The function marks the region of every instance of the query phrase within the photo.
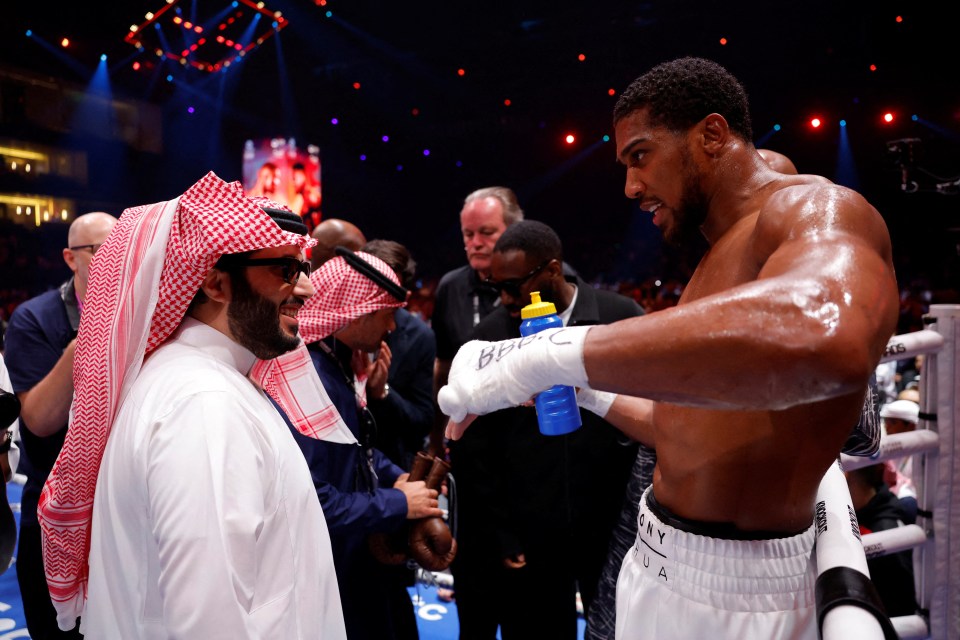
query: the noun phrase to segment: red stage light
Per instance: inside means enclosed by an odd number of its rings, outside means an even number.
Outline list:
[[[894,114],[891,112],[885,112],[882,118],[885,123],[892,123],[894,119]]]
[[[359,90],[361,87],[361,83],[357,82],[354,82],[353,85],[352,85],[355,90]]]
[[[610,88],[609,90],[608,88],[608,95],[613,96],[617,93],[616,92],[614,88]]]
[[[581,61],[585,61],[586,57],[584,53],[583,55],[582,53],[578,55],[578,60]]]
[[[504,105],[506,106],[510,106],[512,103],[510,99],[505,99],[504,101]]]
[[[903,21],[903,17],[898,15],[897,17],[896,15],[896,22],[898,23],[902,23]]]
[[[814,128],[818,128],[821,126],[822,122],[820,118],[815,117],[810,120],[810,126]]]
[[[869,67],[869,68],[871,72],[875,72],[877,70],[877,66],[875,64],[871,64]]]
[[[573,144],[575,141],[575,136],[571,134],[567,134],[565,137],[565,142],[568,144]]]
[[[725,46],[727,44],[728,40],[725,38],[720,38],[719,43],[720,41],[720,44]]]
[[[289,24],[286,18],[266,7],[263,0],[212,0],[196,10],[197,15],[191,14],[189,22],[176,13],[182,0],[164,0],[163,5],[159,10],[146,14],[146,21],[130,29],[125,38],[126,42],[140,49],[158,52],[158,57],[164,57],[206,72],[215,72],[226,68],[240,57],[248,54]],[[152,26],[175,25],[191,32],[191,36],[204,33],[206,29],[201,25],[206,21],[216,25],[215,33],[221,34],[215,40],[200,38],[193,43],[189,37],[185,56],[182,50],[170,50],[165,41],[157,35],[164,30],[146,28]],[[213,20],[223,8],[232,6],[232,14],[226,18]],[[265,20],[253,21],[253,16],[259,16]]]
[[[69,39],[65,37],[61,40],[61,46],[65,48],[69,47],[70,43]]]
[[[134,62],[132,66],[135,71],[137,71],[139,70],[141,65],[140,64],[139,62]]]

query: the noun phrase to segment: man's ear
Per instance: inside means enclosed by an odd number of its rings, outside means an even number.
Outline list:
[[[65,262],[72,272],[76,273],[77,269],[76,260],[74,253],[71,249],[67,248],[62,249],[62,254]]]
[[[230,301],[232,295],[231,278],[228,273],[215,268],[212,268],[206,275],[202,281],[200,289],[206,295],[209,300],[222,303],[226,303]]]
[[[562,262],[556,259],[554,259],[547,265],[546,270],[551,277],[555,278],[559,277],[560,279],[564,278]]]
[[[728,141],[730,136],[730,132],[729,125],[722,115],[715,113],[711,113],[701,121],[701,130],[702,142],[705,153],[712,157],[717,156]]]

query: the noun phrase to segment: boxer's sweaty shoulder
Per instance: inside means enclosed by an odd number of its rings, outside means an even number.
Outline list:
[[[854,393],[773,411],[736,411],[689,407],[663,403],[656,405],[654,420],[659,463],[654,489],[660,503],[686,518],[732,523],[744,529],[795,532],[810,524],[816,490],[824,471],[834,459],[858,417],[862,396]],[[727,231],[708,251],[684,292],[681,305],[763,278],[769,260],[779,260],[786,244],[789,252],[817,246],[809,238],[818,234],[848,234],[859,219],[876,213],[854,193],[813,176],[793,176],[762,192],[748,204],[755,209]],[[848,243],[864,244],[885,258],[883,242],[871,238],[868,224],[865,239],[855,234]],[[797,277],[815,277],[813,270]],[[752,364],[746,360],[740,366],[748,369]]]

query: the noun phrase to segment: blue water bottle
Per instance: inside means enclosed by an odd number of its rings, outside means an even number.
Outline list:
[[[573,432],[582,425],[575,389],[569,386],[556,385],[536,396],[535,402],[540,432],[545,435],[562,435]],[[547,329],[563,327],[563,321],[557,314],[555,304],[541,301],[540,292],[531,292],[531,303],[521,310],[522,321],[520,328],[521,336],[528,336]]]

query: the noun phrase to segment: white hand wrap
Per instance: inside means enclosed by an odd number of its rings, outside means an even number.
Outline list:
[[[577,393],[577,402],[580,407],[593,413],[601,418],[605,418],[616,398],[618,394],[586,388],[580,388]]]
[[[483,415],[500,409],[516,406],[528,400],[536,394],[558,384],[584,387],[588,385],[583,360],[583,344],[590,326],[551,329],[526,337],[497,342],[471,341],[461,347],[452,363],[448,383],[439,391],[438,402],[442,411],[456,422],[460,422],[469,414]]]

